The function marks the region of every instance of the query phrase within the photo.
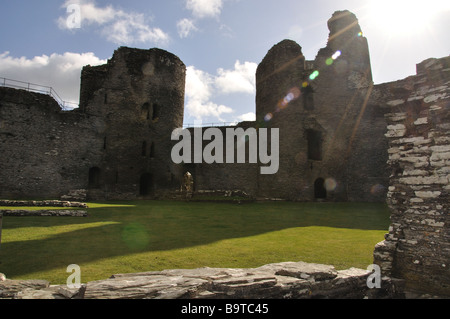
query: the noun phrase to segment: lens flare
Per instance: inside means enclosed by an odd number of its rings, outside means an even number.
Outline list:
[[[336,189],[337,185],[337,183],[335,179],[333,178],[327,178],[325,181],[324,185],[327,191],[334,191]]]
[[[315,80],[319,75],[319,71],[315,70],[317,71],[315,71],[311,74],[309,78],[311,79],[309,80]]]
[[[370,192],[374,195],[383,193],[383,192],[385,188],[384,186],[380,184],[377,184],[372,186]]]
[[[339,51],[337,51],[332,55],[332,59],[335,60],[341,56],[342,52],[338,50]]]
[[[326,61],[326,64],[329,66],[333,64],[334,60],[332,58],[328,58]]]
[[[272,113],[268,113],[264,118],[264,119],[267,123],[269,121],[273,118],[273,114]]]
[[[132,223],[125,226],[122,231],[122,240],[130,249],[135,250],[140,250],[146,248],[150,241],[150,236],[147,229],[144,226],[137,223]]]

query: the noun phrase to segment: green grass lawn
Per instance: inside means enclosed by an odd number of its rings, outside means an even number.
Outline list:
[[[307,203],[277,202],[236,204],[228,203],[152,201],[136,201],[115,203],[89,203],[88,218],[73,217],[3,217],[3,230],[0,251],[0,270],[10,279],[45,279],[54,284],[65,283],[69,274],[65,271],[69,264],[78,264],[81,268],[81,281],[85,282],[109,278],[112,274],[171,269],[209,267],[224,267],[239,268],[256,267],[269,263],[288,261],[301,261],[334,265],[338,270],[352,267],[365,268],[372,263],[374,246],[381,241],[389,226],[389,211],[384,204],[350,203]]]

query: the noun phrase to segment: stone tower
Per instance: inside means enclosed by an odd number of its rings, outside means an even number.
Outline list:
[[[384,136],[385,124],[383,114],[370,100],[373,85],[367,40],[363,36],[356,17],[348,11],[335,12],[328,22],[330,32],[327,46],[319,51],[315,61],[306,61],[298,44],[290,40],[285,40],[272,47],[258,67],[256,77],[256,111],[257,125],[280,129],[280,168],[278,173],[273,176],[258,176],[258,188],[261,196],[287,198],[295,200],[313,200],[317,199],[374,201],[382,199],[386,192],[387,178],[385,170],[386,156],[386,140]]]
[[[120,47],[106,65],[95,67],[83,67],[80,97],[80,111],[90,115],[99,116],[105,120],[105,129],[99,132],[99,144],[91,146],[101,149],[102,156],[97,162],[93,162],[89,172],[89,191],[91,198],[99,197],[104,198],[132,197],[137,194],[141,197],[153,197],[167,189],[176,189],[180,182],[181,171],[172,164],[170,156],[171,146],[171,133],[176,128],[182,127],[184,110],[185,66],[175,55],[159,49],[144,50]]]

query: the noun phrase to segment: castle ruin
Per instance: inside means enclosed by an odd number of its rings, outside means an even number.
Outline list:
[[[86,189],[89,199],[145,199],[174,198],[180,193],[187,171],[192,178],[191,193],[207,190],[240,190],[255,198],[275,198],[300,201],[328,200],[337,201],[388,202],[392,212],[390,229],[385,241],[377,245],[373,257],[385,274],[405,280],[407,289],[441,295],[450,296],[449,265],[450,256],[449,207],[450,128],[449,103],[450,57],[427,60],[417,65],[417,74],[395,82],[373,85],[368,44],[354,15],[347,11],[335,12],[328,22],[330,32],[327,45],[319,51],[314,61],[306,61],[299,45],[292,40],[284,40],[272,47],[259,65],[256,74],[256,121],[239,123],[233,128],[279,128],[279,171],[273,175],[258,174],[262,163],[211,164],[204,163],[174,164],[171,159],[171,133],[183,125],[185,79],[186,66],[174,54],[158,49],[145,50],[120,47],[106,65],[94,67],[87,66],[81,71],[80,108],[64,112],[51,96],[4,87],[0,88],[0,198],[58,198],[75,190]]]

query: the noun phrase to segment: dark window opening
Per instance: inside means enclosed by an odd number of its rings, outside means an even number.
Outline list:
[[[149,103],[145,103],[144,105],[143,103],[142,110],[142,119],[147,119],[148,121],[151,117],[151,113],[150,115],[151,112],[150,105]]]
[[[95,189],[100,188],[100,170],[98,167],[94,167],[89,169],[89,188]]]
[[[312,130],[307,130],[306,133],[307,137],[308,149],[308,159],[310,160],[314,160],[321,161],[322,159],[322,134],[320,131]]]
[[[120,172],[116,171],[115,178],[115,183],[118,184],[119,182],[119,173]]]
[[[107,94],[105,94],[104,97],[104,104],[105,104],[109,103],[107,101]]]
[[[147,154],[147,143],[145,140],[142,144],[142,149],[141,154],[142,156],[146,156]]]
[[[155,156],[155,145],[156,144],[152,143],[150,149],[150,158],[154,158]]]
[[[319,178],[315,181],[314,186],[315,199],[326,199],[327,195],[327,192],[325,186],[325,182],[323,178]]]
[[[313,110],[314,108],[314,98],[313,96],[314,92],[313,88],[309,85],[306,85],[308,86],[302,88],[302,92],[304,108],[306,110]]]
[[[103,149],[106,150],[107,146],[107,137],[104,137]]]
[[[146,173],[142,175],[141,174],[140,183],[140,190],[139,192],[141,196],[147,196],[151,194],[153,190],[153,178],[151,174],[147,173]]]
[[[159,113],[160,109],[159,105],[155,103],[154,105],[153,103],[153,109],[152,120],[154,120],[158,119],[160,114]]]

